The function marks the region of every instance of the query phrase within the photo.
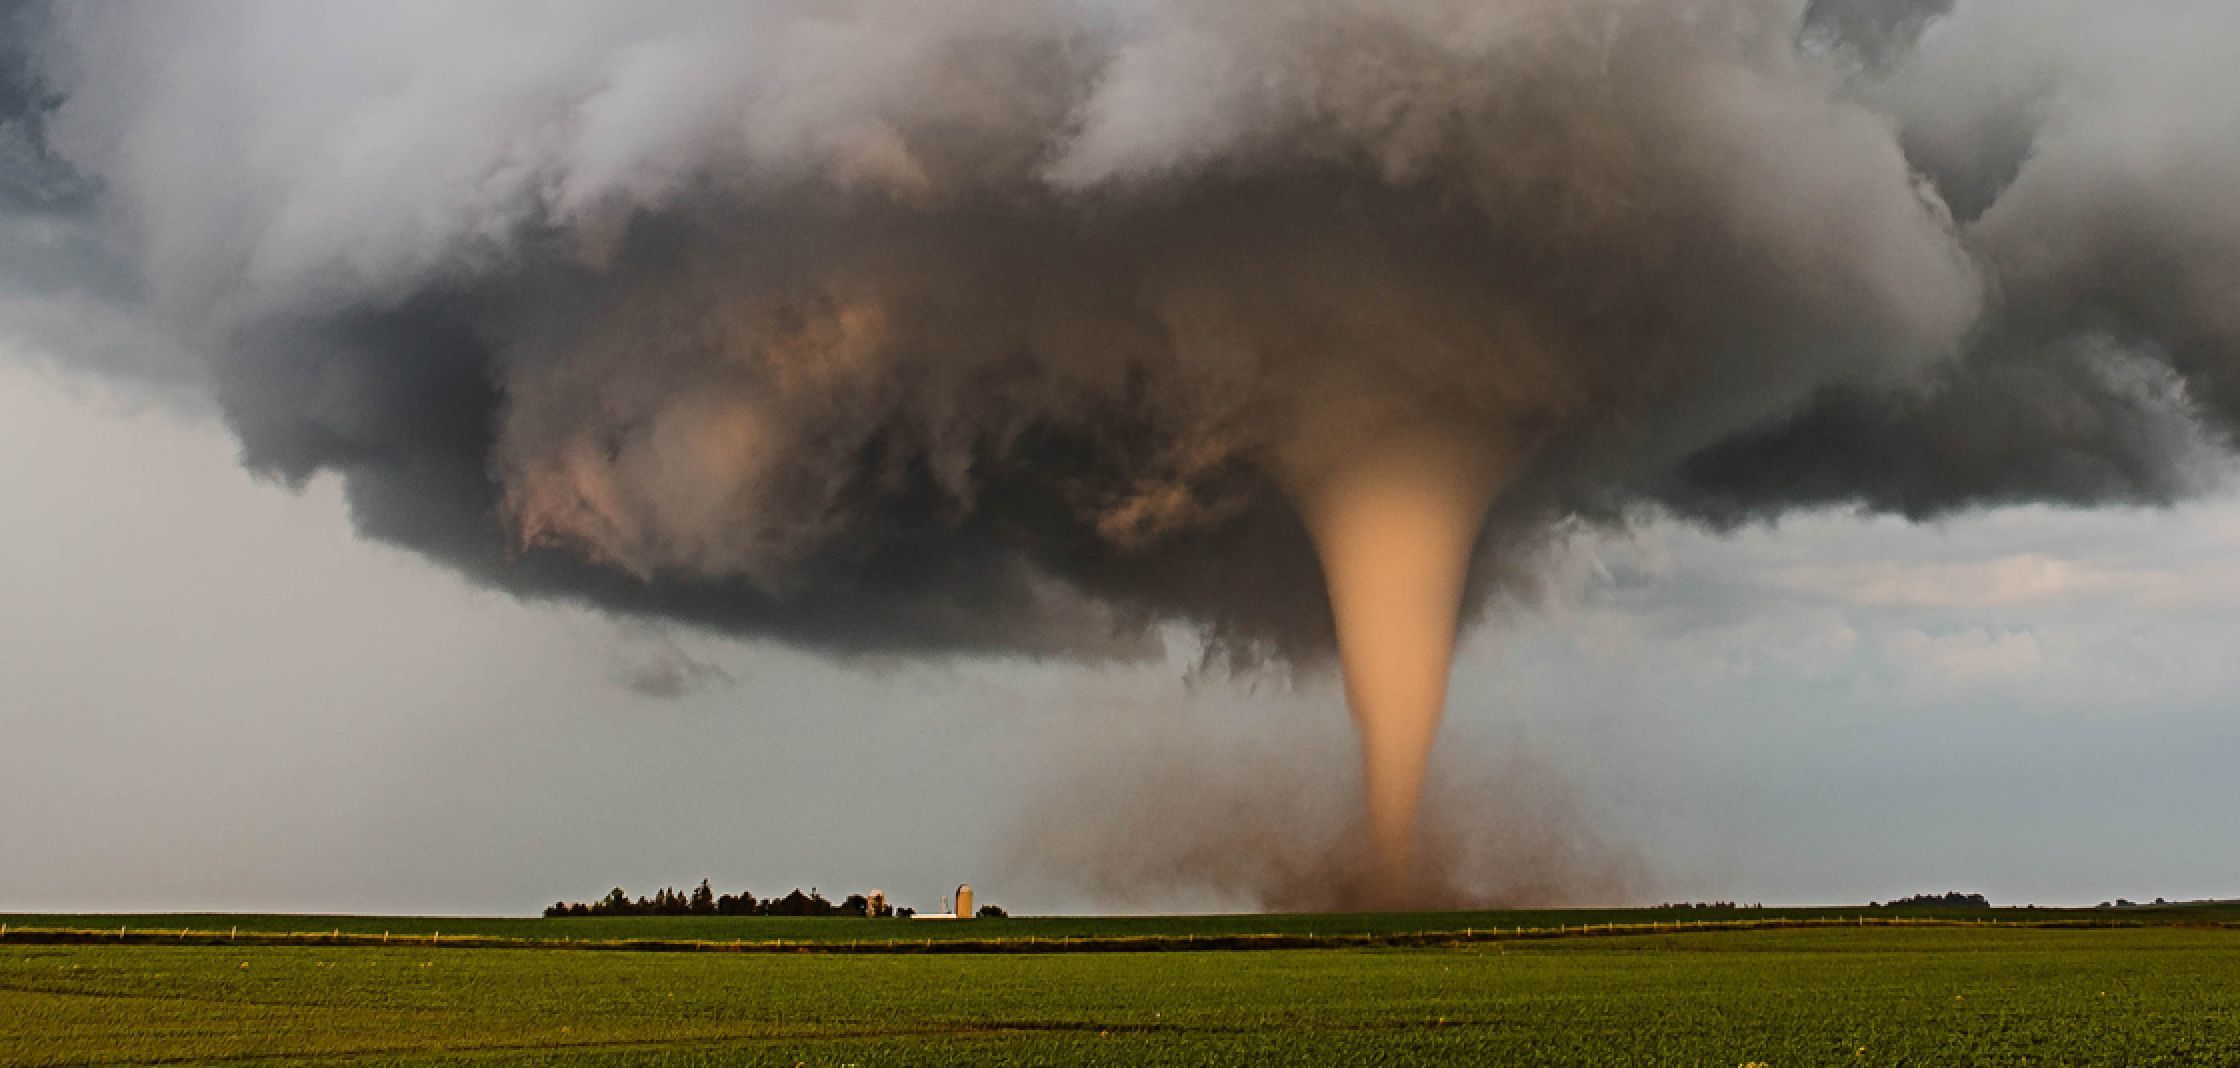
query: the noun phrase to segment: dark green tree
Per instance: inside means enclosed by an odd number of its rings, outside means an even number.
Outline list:
[[[622,888],[614,887],[607,896],[595,904],[592,911],[600,915],[627,915],[633,912],[633,902]]]

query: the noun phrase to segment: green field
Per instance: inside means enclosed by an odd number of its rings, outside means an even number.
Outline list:
[[[2240,1064],[2240,933],[2221,910],[2177,910],[2144,926],[2093,929],[1998,926],[1847,926],[1520,938],[1427,947],[948,954],[888,953],[583,952],[565,948],[459,948],[449,945],[23,944],[23,926],[134,927],[122,917],[6,917],[12,933],[0,942],[0,1064],[214,1063],[489,1064],[1412,1063],[1691,1064]],[[1447,917],[1210,917],[1006,921],[1009,937],[1270,933],[1361,934],[1366,923],[1401,931],[1446,927]],[[550,939],[549,925],[617,924],[601,938],[720,938],[723,923],[739,938],[845,938],[845,928],[888,921],[654,919],[423,921],[448,932]],[[1518,927],[1667,921],[1675,913],[1508,914]],[[299,932],[316,926],[303,917],[219,917],[221,929],[256,920]],[[360,932],[403,931],[410,920],[361,919]],[[1469,913],[1464,927],[1494,928],[1493,914]]]

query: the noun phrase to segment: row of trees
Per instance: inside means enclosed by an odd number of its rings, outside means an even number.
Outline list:
[[[1990,903],[1983,894],[1965,894],[1955,891],[1942,894],[1921,894],[1887,902],[1869,902],[1868,908],[1927,908],[1982,909],[1990,907]],[[1714,910],[1718,911],[1764,909],[1762,903],[1739,904],[1732,901],[1711,901],[1707,902],[1681,902],[1660,904],[1657,908],[1664,910]]]
[[[1989,909],[1991,905],[1986,896],[1979,893],[1963,893],[1955,891],[1940,895],[1922,894],[1900,899],[1895,899],[1885,904],[1878,902],[1870,902],[1869,907],[1914,908]]]
[[[632,898],[619,886],[600,899],[590,903],[557,902],[544,910],[545,917],[606,916],[722,916],[907,917],[913,913],[910,909],[897,909],[861,894],[851,894],[838,903],[831,902],[813,889],[805,895],[798,887],[783,897],[759,900],[749,892],[717,894],[706,878],[688,894],[667,886],[651,896]]]

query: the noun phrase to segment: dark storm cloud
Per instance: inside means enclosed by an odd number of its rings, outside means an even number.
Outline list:
[[[144,296],[122,236],[101,224],[100,184],[55,152],[49,134],[63,96],[46,74],[39,50],[47,44],[52,12],[46,0],[0,0],[0,339],[67,352],[74,363],[99,372],[133,377],[144,383],[176,387],[199,381],[199,372],[152,332],[135,307]]]
[[[56,219],[72,255],[4,255],[13,292],[92,294],[168,345],[141,362],[208,383],[253,469],[289,482],[339,472],[359,527],[501,589],[838,651],[1002,651],[1097,658],[1149,656],[1162,622],[1198,627],[1216,659],[1317,659],[1332,640],[1312,550],[1278,487],[1283,454],[1340,451],[1413,412],[1480,429],[1524,471],[1487,533],[1481,589],[1521,580],[1553,520],[1650,499],[1717,522],[1836,502],[1925,514],[1990,502],[2165,500],[2196,485],[2204,442],[2237,411],[2232,315],[2234,96],[2200,41],[2232,39],[2225,7],[2185,3],[2119,15],[2062,3],[2050,29],[2020,0],[1890,4],[1729,0],[1269,5],[1092,2],[776,3],[520,7],[121,4],[0,9],[37,48],[0,56],[0,162],[11,185],[7,220]],[[76,281],[29,282],[45,262],[83,264]]]
[[[1919,518],[1976,506],[2036,502],[2073,504],[2173,502],[2213,484],[2240,419],[2240,219],[2230,192],[2240,175],[2240,105],[2221,43],[2240,33],[2240,8],[2187,2],[2143,8],[2067,3],[2034,7],[1978,1],[1926,29],[1916,49],[1863,92],[1891,111],[1914,163],[1965,222],[1961,239],[1987,275],[1990,297],[1962,357],[1919,383],[1891,391],[1830,387],[1797,411],[1686,459],[1660,496],[1678,511],[1725,521],[1810,505],[1853,504]]]
[[[63,215],[84,209],[91,190],[47,148],[46,129],[49,114],[61,101],[34,68],[34,48],[44,31],[46,15],[45,5],[19,0],[0,3],[0,210],[9,215]]]
[[[1962,508],[2033,503],[2164,505],[2205,489],[2215,477],[2212,453],[2176,378],[2166,366],[2134,356],[2103,340],[2057,340],[2021,359],[1979,358],[1955,368],[1920,389],[1884,393],[1851,388],[1825,390],[1793,416],[1698,452],[1681,465],[1666,500],[1676,511],[1725,525],[1801,507],[1852,505],[1922,520]]]
[[[1951,13],[1957,0],[1810,0],[1805,10],[1806,40],[1849,51],[1874,67],[1883,67],[1902,58],[1913,46],[1932,20]]]

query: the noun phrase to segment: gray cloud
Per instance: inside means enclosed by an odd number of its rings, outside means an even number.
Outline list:
[[[1431,413],[1507,443],[1525,472],[1487,532],[1483,590],[1519,583],[1556,517],[1619,514],[1642,499],[1719,522],[1836,501],[1921,515],[1988,502],[2162,500],[2187,492],[2234,404],[2231,175],[2235,107],[2200,42],[2232,38],[2225,8],[2199,3],[2111,14],[2009,0],[1883,5],[1737,0],[1271,5],[865,1],[715,7],[157,5],[8,9],[38,48],[1,62],[10,172],[69,187],[57,206],[8,208],[10,223],[45,213],[104,252],[75,257],[127,282],[65,286],[176,344],[142,361],[208,386],[253,468],[287,482],[340,472],[359,528],[506,590],[833,650],[1145,657],[1165,622],[1199,626],[1218,660],[1318,660],[1331,641],[1312,551],[1276,485],[1279,454],[1347,450],[1403,413]],[[11,289],[41,290],[11,252]]]
[[[1933,21],[1951,13],[1957,0],[1809,0],[1805,11],[1806,41],[1854,55],[1873,67],[1885,67],[1911,53],[1920,36]]]
[[[665,644],[647,654],[635,658],[619,673],[619,680],[626,689],[644,696],[666,699],[676,699],[706,690],[737,685],[735,677],[718,665],[694,657],[672,645]]]
[[[56,153],[50,134],[63,97],[44,72],[39,49],[46,42],[51,12],[43,0],[0,0],[0,341],[66,352],[74,365],[164,388],[180,400],[202,377],[141,313],[138,306],[144,295],[123,236],[104,224],[101,183]]]
[[[2168,504],[2216,484],[2219,453],[2196,417],[2183,380],[2165,364],[2125,350],[2104,336],[2050,340],[2039,350],[2004,356],[1981,353],[1916,389],[1888,392],[1842,389],[1826,390],[1800,411],[1766,428],[1738,435],[1692,456],[1679,468],[1667,501],[1676,511],[1724,526],[1798,507],[1850,505],[1925,519],[1961,508],[2048,502],[2084,504]]]
[[[33,71],[31,46],[42,23],[43,11],[20,1],[0,6],[0,203],[10,216],[55,213],[81,198],[82,191],[66,169],[47,150],[44,122],[57,100]]]
[[[1729,517],[1813,504],[1848,503],[1920,517],[1971,506],[2017,503],[2168,503],[2204,489],[2240,418],[2240,326],[2230,295],[2240,289],[2240,222],[2228,193],[2240,168],[2240,107],[2220,45],[2240,31],[2240,14],[2228,5],[2184,3],[2136,9],[2081,3],[2033,5],[1974,0],[1924,32],[1917,51],[1865,92],[1891,111],[1911,159],[1965,220],[1961,239],[1987,275],[1991,297],[1963,357],[1911,388],[1884,392],[1835,387],[1776,423],[1719,444],[1684,463],[1663,498],[1682,513]]]

